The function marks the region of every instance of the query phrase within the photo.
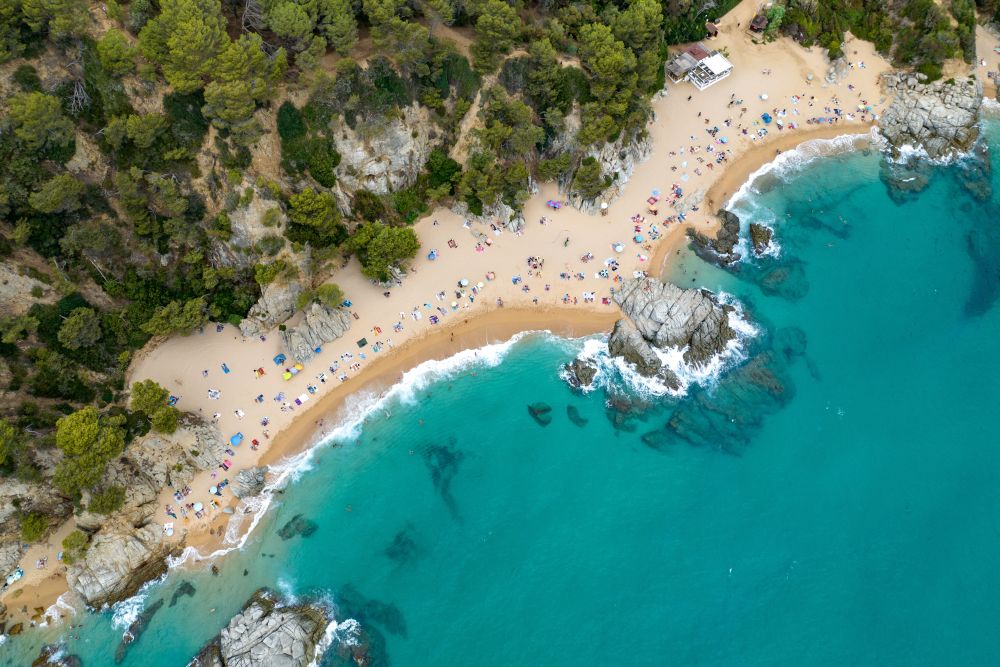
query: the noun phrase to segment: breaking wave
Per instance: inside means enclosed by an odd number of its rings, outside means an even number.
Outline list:
[[[762,186],[784,181],[791,175],[818,159],[853,151],[863,147],[873,145],[880,148],[884,146],[885,141],[874,127],[867,133],[844,134],[830,139],[815,139],[804,141],[795,148],[783,152],[774,159],[753,172],[739,189],[730,198],[724,207],[731,210],[761,191]]]
[[[165,573],[157,579],[146,582],[134,596],[109,606],[112,613],[112,628],[126,630],[138,619],[145,606],[145,602],[149,595],[151,590],[166,580],[169,573]]]

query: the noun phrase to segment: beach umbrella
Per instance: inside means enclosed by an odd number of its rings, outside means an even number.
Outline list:
[[[617,242],[612,245],[612,247],[614,251],[619,253],[623,251],[624,250],[624,246],[621,242]]]
[[[485,284],[481,281],[477,283],[477,288],[479,289],[483,289],[485,286]]]
[[[218,492],[218,488],[217,486],[213,486],[211,487],[210,488],[210,493],[214,494]]]
[[[453,309],[458,307],[458,303],[456,301],[452,301],[451,304],[451,306]]]
[[[601,209],[603,210],[607,210],[608,208],[608,203],[606,202],[602,202],[600,206]]]
[[[194,502],[193,507],[194,511],[198,512],[202,510],[204,506],[201,502]]]
[[[640,234],[636,234],[634,237],[634,241],[637,243],[642,243],[644,240],[644,236]]]
[[[762,93],[760,96],[761,101],[762,100],[766,100],[768,99],[768,95],[766,93]]]
[[[459,284],[463,287],[464,287],[468,286],[470,281],[466,278],[464,278],[459,281]]]
[[[807,81],[811,81],[814,79],[814,75],[810,73],[806,76]]]
[[[659,189],[656,189],[652,190],[652,195],[656,197],[659,197],[660,195],[661,194]]]

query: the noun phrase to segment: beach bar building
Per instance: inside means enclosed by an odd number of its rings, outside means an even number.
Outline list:
[[[677,54],[666,63],[666,73],[674,83],[679,83],[684,80],[690,80],[699,90],[703,90],[720,80],[728,76],[733,70],[733,66],[727,58],[717,51],[710,51],[701,43],[696,43]]]
[[[700,90],[704,90],[715,83],[729,76],[733,69],[732,63],[724,56],[720,53],[714,53],[699,63],[688,75],[689,80]]]

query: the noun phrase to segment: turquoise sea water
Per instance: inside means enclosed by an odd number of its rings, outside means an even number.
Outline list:
[[[142,636],[121,656],[125,665],[181,665],[227,622],[256,588],[267,585],[290,595],[324,597],[368,632],[374,664],[447,665],[877,664],[882,665],[1000,664],[1000,444],[996,431],[1000,385],[1000,308],[993,300],[1000,285],[1000,217],[995,195],[980,202],[963,187],[960,167],[933,168],[929,188],[898,205],[888,196],[878,155],[857,153],[824,159],[758,183],[759,192],[738,207],[743,217],[772,222],[781,254],[744,265],[735,276],[689,255],[679,259],[669,278],[736,296],[762,333],[745,344],[747,358],[707,388],[692,387],[688,397],[626,403],[638,396],[606,373],[607,386],[585,395],[572,392],[558,371],[584,344],[541,335],[526,337],[506,351],[482,351],[480,360],[387,403],[352,437],[318,450],[310,468],[282,493],[243,551],[220,562],[221,573],[177,571],[137,603],[147,609],[164,599]],[[63,640],[88,665],[112,665],[123,630],[107,612],[79,619]],[[34,634],[0,647],[0,664],[27,665],[43,637]],[[296,516],[315,523],[315,533],[283,540],[277,531]],[[536,423],[525,406],[540,400],[553,407],[550,425]],[[181,584],[193,584],[195,594],[171,600]],[[333,645],[322,664],[345,664]],[[588,422],[579,427],[567,415],[570,405]],[[1000,147],[1000,125],[987,130]]]

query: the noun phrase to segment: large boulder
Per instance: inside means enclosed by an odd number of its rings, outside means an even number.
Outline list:
[[[258,302],[252,306],[247,316],[240,324],[241,333],[247,337],[256,337],[270,330],[293,315],[296,309],[298,298],[306,290],[303,282],[297,279],[290,280],[280,277],[265,287]]]
[[[339,338],[350,329],[351,321],[348,311],[337,308],[330,308],[320,303],[313,303],[306,309],[304,318],[299,324],[280,333],[284,348],[290,356],[300,362],[305,363],[313,358],[316,348]]]
[[[434,146],[435,126],[426,107],[416,104],[402,109],[399,116],[379,125],[374,133],[368,125],[354,130],[345,123],[336,129],[333,134],[336,149],[341,156],[341,161],[336,171],[338,182],[344,189],[354,192],[364,189],[379,194],[387,194],[412,185],[423,168]]]
[[[188,667],[302,667],[311,663],[316,656],[316,648],[330,619],[322,608],[309,604],[289,606],[282,605],[274,593],[262,588],[254,594],[240,613],[233,617],[227,626],[190,662]]]
[[[979,134],[978,124],[983,96],[983,83],[973,75],[964,78],[943,80],[928,84],[922,82],[923,76],[904,73],[883,74],[883,84],[887,92],[894,95],[893,102],[879,120],[879,129],[891,145],[893,152],[897,157],[904,146],[922,147],[931,158],[945,158],[969,151]]]
[[[231,485],[232,493],[238,498],[252,497],[260,494],[263,490],[265,486],[266,480],[267,466],[261,467],[251,467],[240,470],[236,475]]]
[[[749,228],[749,232],[752,245],[754,252],[759,256],[765,253],[770,248],[770,244],[773,237],[773,230],[765,225],[757,223],[750,223]]]
[[[636,166],[648,158],[652,152],[652,140],[647,132],[643,131],[620,137],[614,143],[605,143],[598,147],[592,147],[587,152],[587,156],[594,157],[600,166],[604,176],[611,179],[611,183],[597,198],[585,199],[582,194],[570,191],[572,177],[568,174],[560,183],[560,191],[568,192],[567,197],[571,205],[587,213],[594,214],[598,212],[602,202],[610,203],[623,195],[625,188]]]
[[[647,376],[654,376],[662,369],[662,363],[651,345],[628,319],[619,319],[615,324],[608,341],[608,346],[611,356],[622,357],[625,361],[635,365],[638,372]]]
[[[180,548],[164,543],[162,526],[153,522],[137,528],[124,521],[113,521],[101,528],[93,537],[83,560],[68,567],[67,584],[91,607],[98,608],[115,603],[133,596],[146,582],[159,577],[167,570],[167,556],[179,554]]]
[[[628,280],[615,292],[614,299],[644,339],[657,347],[664,348],[678,347],[685,349],[684,358],[688,363],[701,363],[726,350],[727,345],[736,335],[729,324],[729,317],[732,307],[719,302],[715,295],[707,290],[695,289],[683,289],[672,284],[646,277]]]

